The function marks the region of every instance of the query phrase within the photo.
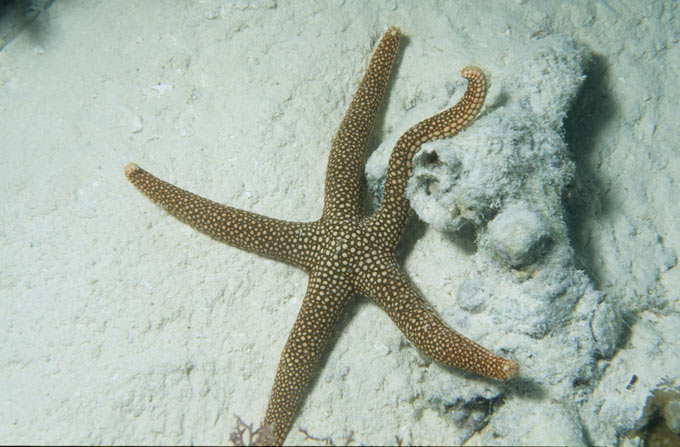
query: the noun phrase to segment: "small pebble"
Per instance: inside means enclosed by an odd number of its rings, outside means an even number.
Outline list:
[[[519,202],[508,206],[488,224],[488,246],[496,256],[511,267],[517,268],[536,261],[540,257],[545,244],[548,240],[547,226],[540,215],[533,210],[525,203]]]
[[[132,120],[130,128],[130,132],[134,134],[139,133],[143,128],[143,121],[141,117],[137,115],[135,115]]]

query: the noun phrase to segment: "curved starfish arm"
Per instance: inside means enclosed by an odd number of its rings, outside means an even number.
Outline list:
[[[390,270],[374,283],[371,296],[388,314],[411,343],[424,354],[433,359],[448,366],[472,371],[484,376],[500,380],[505,380],[517,375],[519,366],[515,361],[498,356],[450,328],[425,301],[408,279],[395,264]]]
[[[213,202],[159,179],[133,163],[129,163],[125,169],[125,175],[132,184],[155,203],[164,208],[168,213],[199,231],[217,240],[254,253],[285,261],[308,269],[310,253],[305,250],[307,235],[314,223],[298,223],[278,220]]]
[[[468,80],[467,88],[463,96],[456,105],[413,126],[400,137],[395,146],[389,160],[385,182],[384,196],[381,206],[375,217],[378,225],[391,229],[385,236],[396,245],[409,215],[409,203],[405,196],[405,191],[413,168],[412,159],[424,143],[434,140],[453,136],[471,124],[481,109],[486,95],[487,87],[487,81],[483,72],[478,68],[469,66],[463,69],[461,75]]]
[[[298,408],[301,397],[310,380],[313,371],[321,355],[334,326],[346,304],[352,296],[352,286],[333,271],[317,269],[310,274],[308,287],[301,308],[282,352],[266,414],[262,426],[274,433],[274,440],[280,445],[286,437]]]
[[[337,134],[332,143],[326,174],[324,204],[322,216],[347,217],[356,217],[362,215],[361,202],[361,195],[367,142],[376,116],[379,109],[395,56],[398,51],[400,31],[396,28],[391,26],[383,36],[374,53],[364,76],[341,123]]]

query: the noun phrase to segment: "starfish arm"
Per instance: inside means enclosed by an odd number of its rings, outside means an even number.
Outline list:
[[[401,271],[396,264],[373,284],[371,296],[388,314],[411,343],[425,355],[443,364],[457,368],[468,370],[494,379],[505,380],[518,374],[518,365],[515,361],[498,356],[450,328],[423,299],[421,295]]]
[[[311,252],[305,249],[307,236],[313,229],[314,223],[299,223],[283,221],[219,204],[189,192],[159,179],[133,163],[129,163],[125,169],[125,175],[132,184],[155,203],[164,208],[168,213],[199,231],[217,240],[248,251],[294,264],[306,269],[311,265]]]
[[[329,270],[318,269],[310,274],[308,287],[300,310],[284,347],[276,374],[268,406],[262,426],[272,432],[277,444],[281,444],[286,437],[298,408],[301,397],[308,383],[334,326],[346,304],[352,296],[351,284]]]
[[[364,76],[341,123],[337,134],[332,144],[326,173],[324,206],[322,216],[347,217],[361,216],[361,195],[367,142],[376,116],[379,109],[395,56],[398,51],[400,31],[396,28],[391,26],[383,36],[374,53]]]
[[[476,67],[466,67],[461,72],[462,76],[468,80],[468,86],[463,96],[456,105],[413,126],[399,138],[389,160],[385,182],[384,196],[381,207],[374,217],[378,225],[390,230],[385,236],[392,243],[396,244],[404,227],[409,214],[410,207],[405,195],[407,184],[412,172],[412,159],[424,143],[434,140],[453,136],[468,126],[475,118],[481,109],[486,95],[487,83],[484,73]]]

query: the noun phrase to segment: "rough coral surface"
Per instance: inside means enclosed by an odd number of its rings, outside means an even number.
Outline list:
[[[443,313],[453,320],[462,311],[474,316],[477,326],[483,321],[502,323],[505,341],[525,355],[518,360],[528,368],[523,372],[534,384],[523,389],[540,389],[553,398],[553,402],[530,403],[512,393],[491,419],[492,432],[511,443],[542,442],[542,434],[529,429],[536,426],[548,427],[559,444],[587,444],[585,420],[593,421],[593,404],[583,405],[601,380],[611,380],[610,375],[621,376],[607,367],[610,358],[615,355],[627,331],[625,310],[616,296],[599,292],[588,276],[578,267],[569,238],[565,205],[567,191],[575,180],[575,167],[565,137],[564,121],[583,82],[590,54],[584,47],[556,34],[529,43],[518,58],[516,70],[493,78],[489,101],[477,123],[456,138],[427,143],[414,160],[415,170],[406,192],[419,218],[441,231],[461,235],[466,227],[473,228],[475,249],[473,256],[477,269],[461,282],[457,289],[456,299]],[[623,406],[630,418],[604,436],[609,442],[617,438],[634,419],[644,426],[644,402],[658,385],[650,382],[637,388],[638,404]],[[458,399],[447,398],[446,385],[440,383],[427,390],[438,404],[463,409],[471,402],[450,390]],[[378,198],[382,175],[375,163],[383,157],[381,146],[368,163],[369,184]],[[488,429],[470,439],[471,445],[493,443]],[[509,427],[528,427],[521,437]],[[475,385],[457,383],[459,387],[475,389]],[[473,393],[474,399],[484,399],[481,393]],[[604,434],[604,425],[595,430]],[[482,337],[491,335],[482,329]]]

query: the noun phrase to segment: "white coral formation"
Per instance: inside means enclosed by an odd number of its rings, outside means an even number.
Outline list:
[[[499,79],[492,76],[492,83],[501,84],[490,92],[486,111],[468,130],[453,138],[425,144],[414,160],[415,169],[408,191],[412,206],[422,219],[441,231],[456,231],[468,222],[480,228],[493,214],[502,210],[509,201],[525,201],[549,220],[554,216],[555,222],[547,225],[558,225],[563,221],[561,212],[563,191],[573,176],[574,168],[563,137],[562,123],[571,102],[584,78],[582,65],[586,55],[584,49],[555,35],[543,40],[531,42],[526,50],[528,59],[521,70]]]
[[[413,392],[430,398],[431,407],[462,419],[459,442],[490,444],[499,434],[506,443],[544,443],[541,433],[531,437],[533,427],[553,427],[551,443],[579,445],[594,439],[599,443],[611,443],[645,424],[647,403],[660,380],[653,372],[630,393],[636,396],[625,405],[610,396],[611,386],[624,387],[635,370],[613,371],[607,366],[617,362],[617,351],[626,333],[626,323],[619,301],[596,290],[586,274],[576,268],[563,206],[566,189],[573,180],[575,168],[564,139],[563,121],[583,79],[587,50],[566,38],[555,35],[529,42],[505,76],[491,73],[492,87],[483,113],[466,131],[450,139],[425,144],[414,160],[414,172],[406,194],[419,217],[440,231],[453,232],[454,239],[466,225],[475,228],[477,251],[472,255],[477,268],[458,284],[455,301],[447,304],[441,315],[474,339],[508,353],[520,363],[525,378],[524,393],[537,393],[544,396],[537,402],[522,393],[509,394],[486,428],[472,427],[466,418],[473,403],[487,402],[489,407],[504,391],[456,379],[444,373],[430,377]],[[378,198],[386,158],[395,140],[392,134],[366,164],[369,186]],[[414,120],[445,104],[427,104],[411,112],[393,130],[400,135]],[[673,407],[670,401],[654,411],[666,411],[673,426]]]

